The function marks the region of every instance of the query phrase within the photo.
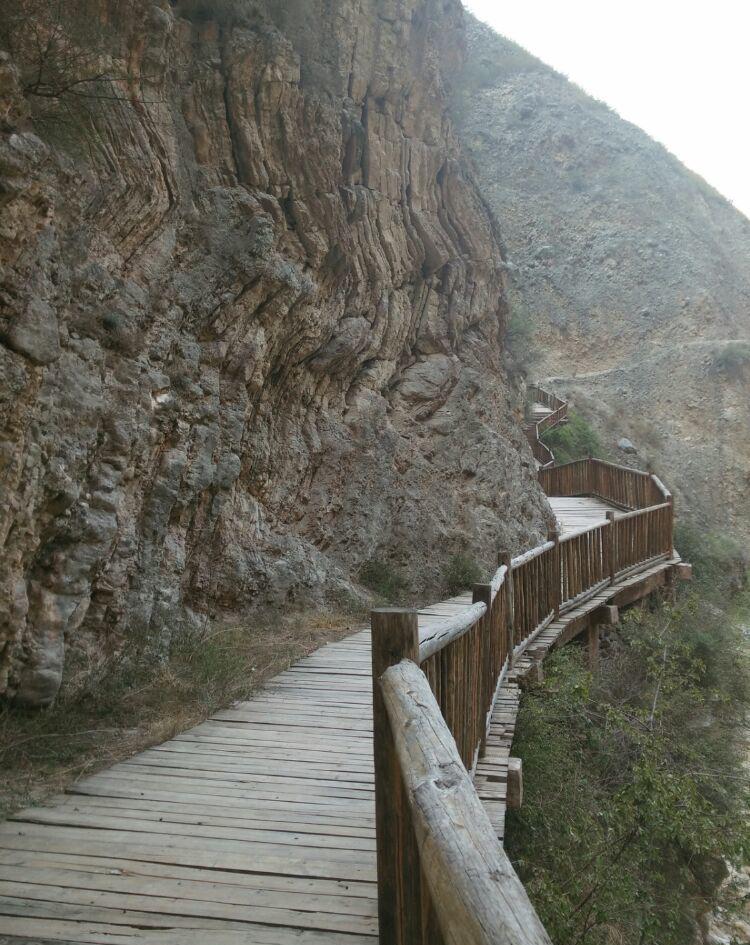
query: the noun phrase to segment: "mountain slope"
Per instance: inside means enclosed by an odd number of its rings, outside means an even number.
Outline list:
[[[472,155],[483,193],[500,223],[510,262],[512,312],[531,327],[538,359],[531,370],[592,417],[618,461],[631,461],[616,445],[627,436],[640,452],[634,461],[656,465],[676,491],[682,512],[706,527],[746,538],[750,533],[750,307],[750,221],[646,134],[512,43],[470,17],[467,64],[457,82],[454,112],[463,142]]]

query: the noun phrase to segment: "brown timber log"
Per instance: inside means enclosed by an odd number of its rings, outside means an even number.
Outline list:
[[[413,662],[406,660],[386,671],[380,682],[411,811],[424,877],[446,945],[550,945],[550,940],[496,835],[468,774],[423,673]]]
[[[381,945],[417,945],[421,943],[422,911],[419,854],[388,715],[379,681],[387,670],[405,659],[417,662],[419,655],[418,619],[415,611],[381,609],[372,611],[373,734],[374,750],[379,933]]]

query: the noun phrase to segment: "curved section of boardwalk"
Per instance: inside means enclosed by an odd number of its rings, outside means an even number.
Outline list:
[[[50,942],[187,945],[360,945],[377,942],[377,900],[372,739],[372,682],[369,629],[325,646],[269,682],[252,700],[237,705],[167,742],[75,785],[71,793],[46,807],[27,810],[0,827],[0,935]],[[499,839],[504,831],[509,756],[520,695],[518,680],[551,648],[566,641],[592,611],[656,577],[659,581],[680,560],[676,557],[608,588],[547,626],[516,661],[497,697],[483,754],[475,771],[475,784]],[[600,520],[609,505],[594,499],[554,500],[562,533]],[[433,632],[471,604],[471,595],[462,595],[419,612],[420,633]]]
[[[420,768],[427,757],[424,744],[413,739],[420,717],[432,735],[437,774],[414,779],[435,801],[416,812],[438,818],[433,853],[455,852],[454,861],[444,859],[440,894],[425,895],[440,855],[420,862],[398,767],[382,751],[393,749],[393,719],[384,727],[382,687],[386,674],[378,671],[377,726],[373,736],[373,669],[369,629],[327,645],[270,681],[254,698],[219,712],[199,726],[81,782],[48,806],[24,811],[0,827],[0,941],[144,945],[359,945],[379,940],[374,742],[379,763],[378,800],[383,945],[390,945],[396,925],[403,945],[446,940],[434,923],[433,906],[442,906],[444,923],[462,923],[462,938],[477,909],[515,885],[515,907],[494,903],[495,916],[470,941],[527,941],[526,935],[494,935],[509,914],[538,926],[535,944],[549,941],[501,847],[509,791],[510,753],[520,696],[519,681],[554,648],[585,632],[595,653],[600,623],[617,619],[617,606],[631,603],[681,575],[680,558],[671,550],[673,499],[654,476],[590,459],[540,471],[559,525],[548,542],[512,560],[507,553],[490,583],[418,612],[384,611],[405,633],[375,637],[377,657],[421,686],[403,689],[387,674],[403,711],[420,711],[396,727],[402,754]],[[474,891],[484,859],[467,875],[450,873],[449,865],[463,870],[467,832],[479,820],[491,842],[481,848],[498,862],[485,876],[492,893],[460,914],[448,903],[457,877],[464,880],[463,892]],[[463,778],[465,806],[440,822],[457,789]],[[454,774],[444,777],[447,757]],[[396,655],[406,642],[409,656]]]

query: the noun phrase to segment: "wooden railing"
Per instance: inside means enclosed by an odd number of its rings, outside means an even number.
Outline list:
[[[539,470],[539,481],[547,496],[569,496],[588,495],[597,496],[619,507],[630,510],[643,509],[656,504],[673,501],[671,494],[654,474],[597,459],[587,458],[562,465]]]
[[[540,945],[550,942],[471,788],[471,776],[484,742],[497,694],[512,663],[552,621],[596,595],[602,588],[672,556],[673,506],[671,496],[655,476],[592,459],[540,471],[540,479],[551,495],[596,494],[629,511],[624,514],[611,512],[602,524],[561,537],[552,532],[544,544],[512,559],[504,553],[490,583],[473,586],[473,603],[456,616],[420,631],[416,611],[379,610],[372,613],[372,645],[376,812],[380,941],[384,945],[481,945],[500,942],[509,945]]]
[[[562,400],[552,393],[545,390],[537,385],[532,385],[527,390],[527,394],[530,399],[542,404],[551,410],[552,412],[544,418],[536,423],[537,431],[540,434],[567,419],[568,413],[568,406],[567,402]]]
[[[552,450],[540,439],[536,430],[536,424],[526,427],[526,435],[534,457],[539,463],[542,469],[553,465],[555,460]]]
[[[527,397],[530,402],[540,403],[549,408],[552,412],[547,416],[538,421],[527,424],[525,431],[534,457],[543,469],[554,464],[554,455],[551,450],[541,439],[541,434],[545,431],[551,429],[568,418],[568,404],[553,394],[535,385],[527,387]]]
[[[396,661],[396,653],[390,652],[391,665],[377,678],[375,728],[376,792],[378,854],[379,932],[381,945],[552,945],[495,833],[471,780],[425,674],[411,658]],[[416,644],[416,621],[412,626],[400,616],[375,611],[374,621],[384,632],[373,639],[394,641],[393,629],[400,624],[405,641],[411,638],[412,653]],[[387,644],[374,648],[373,654],[390,650]]]

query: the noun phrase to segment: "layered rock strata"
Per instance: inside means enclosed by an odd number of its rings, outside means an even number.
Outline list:
[[[375,558],[407,573],[416,592],[434,590],[451,555],[466,551],[491,568],[499,546],[520,549],[545,532],[548,514],[517,419],[517,398],[504,377],[503,344],[506,316],[502,253],[495,227],[468,169],[448,115],[444,77],[459,68],[463,14],[455,0],[181,4],[84,0],[63,7],[95,33],[97,79],[45,98],[29,84],[35,65],[26,48],[0,59],[0,476],[0,571],[0,691],[31,704],[55,698],[69,651],[104,653],[132,638],[146,640],[157,655],[175,634],[213,619],[236,619],[260,605],[306,604],[353,591],[361,564]],[[67,52],[78,42],[75,19],[63,22]]]

